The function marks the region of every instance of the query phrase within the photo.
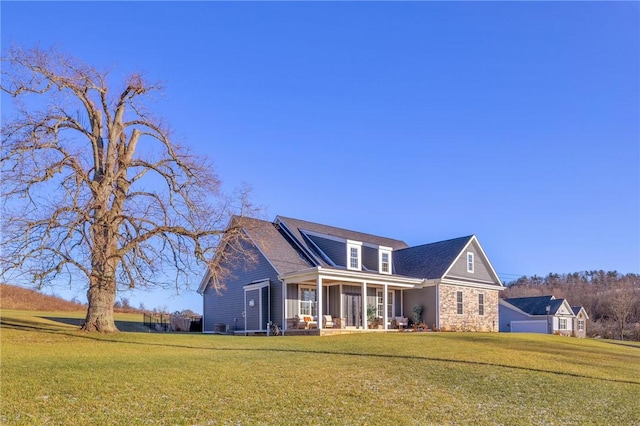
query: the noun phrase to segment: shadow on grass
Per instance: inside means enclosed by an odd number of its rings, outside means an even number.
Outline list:
[[[429,361],[486,367],[487,366],[516,370],[550,374],[561,376],[635,385],[640,385],[640,381],[604,378],[563,371],[557,371],[495,363],[469,360],[461,360],[424,356],[389,354],[378,354],[343,351],[261,348],[216,348],[187,345],[143,342],[136,342],[105,338],[104,335],[96,336],[79,331],[72,333],[65,329],[57,328],[33,321],[22,321],[1,319],[0,323],[2,327],[26,331],[32,331],[63,335],[102,342],[168,348],[228,352],[251,352],[320,355],[334,355],[361,357],[368,357],[386,359],[403,359],[417,361]],[[81,324],[83,320],[70,318],[47,318],[55,321],[73,325]],[[636,345],[622,345],[636,347]]]
[[[68,328],[62,328],[55,324],[47,324],[42,322],[11,318],[11,319],[1,318],[0,323],[1,327],[32,331],[62,333],[68,331]],[[120,332],[157,332],[152,329],[139,322],[131,321],[115,321],[116,325]],[[81,318],[43,317],[37,317],[57,323],[75,327],[79,330],[85,320]]]
[[[120,332],[145,332],[156,331],[151,329],[143,324],[139,322],[133,321],[120,321],[116,320],[115,322],[116,326]],[[78,318],[45,317],[44,317],[41,318],[69,325],[77,326],[78,328],[81,327],[84,322],[84,319]]]
[[[621,341],[610,341],[606,340],[608,341],[602,341],[600,342],[607,343],[613,345],[628,347],[636,349],[640,349],[640,345],[631,343],[625,343]]]

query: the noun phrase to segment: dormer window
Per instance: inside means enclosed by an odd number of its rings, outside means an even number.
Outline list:
[[[474,253],[470,252],[468,252],[467,255],[467,272],[469,273],[473,273],[474,271]]]
[[[381,274],[391,274],[392,270],[391,265],[391,256],[392,248],[380,246],[378,250],[379,254],[379,269],[378,269]]]
[[[360,242],[347,240],[347,268],[354,270],[362,270],[361,253],[362,243]]]

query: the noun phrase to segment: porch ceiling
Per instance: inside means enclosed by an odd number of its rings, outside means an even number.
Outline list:
[[[327,286],[348,283],[359,285],[365,283],[368,285],[385,285],[398,288],[414,288],[423,286],[424,280],[413,278],[394,275],[387,275],[345,270],[343,269],[329,269],[321,267],[316,267],[305,270],[280,276],[279,279],[286,283],[305,284],[316,285],[318,278],[321,278],[323,286]]]

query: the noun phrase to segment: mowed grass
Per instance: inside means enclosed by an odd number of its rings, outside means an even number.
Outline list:
[[[121,333],[114,335],[90,335],[79,332],[68,318],[81,318],[84,314],[6,311],[1,311],[1,424],[82,424],[242,425],[265,424],[407,425],[418,424],[558,424],[594,424],[629,425],[640,424],[640,344],[519,334],[433,333],[399,333],[313,337],[240,337],[193,334]],[[139,316],[118,315],[119,321],[140,322]]]

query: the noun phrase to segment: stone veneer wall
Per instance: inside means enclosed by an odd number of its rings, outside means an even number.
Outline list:
[[[439,291],[440,306],[439,307],[439,316],[440,330],[445,331],[477,331],[498,332],[499,327],[498,314],[498,290],[479,289],[445,284],[441,284]],[[457,291],[463,291],[463,315],[457,315]],[[484,315],[478,315],[478,293],[484,293]]]

